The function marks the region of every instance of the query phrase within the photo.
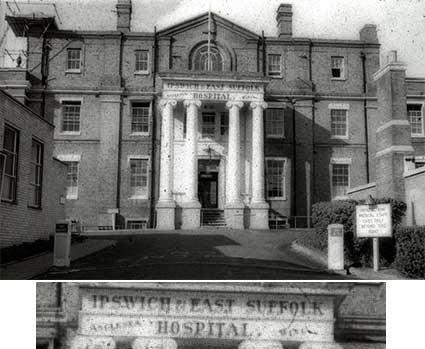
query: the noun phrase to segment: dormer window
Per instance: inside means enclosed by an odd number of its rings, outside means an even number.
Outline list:
[[[224,71],[224,63],[223,56],[220,51],[216,46],[210,45],[209,48],[207,44],[199,48],[193,55],[193,69],[197,71],[204,71],[219,72]]]

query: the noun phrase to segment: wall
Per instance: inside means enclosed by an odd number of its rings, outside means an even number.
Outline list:
[[[19,141],[17,197],[16,203],[1,201],[0,224],[1,231],[0,240],[2,247],[27,241],[32,241],[38,239],[47,239],[49,235],[54,233],[56,220],[64,219],[64,209],[59,202],[60,196],[64,194],[66,168],[64,164],[60,163],[53,159],[53,126],[35,114],[8,95],[0,90],[0,134],[3,135],[5,123],[9,124],[19,130]],[[41,209],[28,207],[30,197],[31,163],[31,146],[33,136],[44,144],[43,164],[42,197]],[[3,136],[0,140],[3,148]]]

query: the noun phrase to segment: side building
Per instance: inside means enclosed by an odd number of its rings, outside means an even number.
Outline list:
[[[132,6],[131,0],[117,0],[116,31],[75,31],[60,29],[54,15],[27,14],[23,13],[5,16],[9,26],[17,36],[26,36],[28,41],[26,65],[27,78],[19,80],[12,76],[3,80],[2,87],[12,92],[18,86],[25,86],[26,104],[55,125],[55,156],[68,165],[66,216],[82,223],[87,229],[156,227],[162,229],[192,229],[204,225],[225,225],[232,228],[266,229],[270,226],[308,226],[312,203],[320,201],[345,199],[372,189],[377,196],[405,197],[404,169],[423,166],[425,153],[424,108],[425,79],[405,78],[405,67],[392,56],[387,64],[379,65],[380,52],[376,26],[365,24],[356,40],[344,40],[299,38],[292,36],[292,6],[284,3],[277,8],[277,37],[264,37],[214,13],[207,13],[154,32],[131,32]],[[397,164],[390,159],[396,153]]]
[[[6,247],[10,245],[42,239],[47,239],[54,233],[56,220],[65,219],[65,190],[67,169],[66,165],[53,157],[54,148],[53,139],[54,126],[4,91],[0,90],[0,191],[1,195],[0,210],[0,247]]]

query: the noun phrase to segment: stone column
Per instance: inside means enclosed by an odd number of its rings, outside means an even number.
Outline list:
[[[303,342],[299,347],[299,349],[342,349],[343,347],[339,344],[332,342]]]
[[[111,337],[86,336],[84,335],[76,335],[71,341],[70,349],[84,349],[88,348],[115,349],[115,340]]]
[[[252,110],[252,197],[251,202],[250,229],[269,229],[268,217],[269,213],[269,204],[265,201],[265,197],[264,154],[264,132],[263,111],[268,105],[264,102],[252,102],[250,106]]]
[[[282,344],[278,341],[271,341],[251,340],[245,340],[239,345],[238,349],[283,349],[283,348]]]
[[[174,141],[173,112],[173,108],[177,105],[177,101],[173,100],[161,100],[160,105],[162,116],[161,141],[160,170],[160,189],[158,202],[156,207],[157,211],[157,229],[166,230],[175,230],[175,203],[173,199],[173,145]]]
[[[187,109],[186,146],[186,153],[185,166],[187,169],[188,178],[186,179],[190,184],[187,186],[186,191],[182,205],[182,229],[195,229],[200,227],[200,212],[201,206],[198,197],[198,151],[197,147],[198,125],[198,109],[201,105],[201,101],[197,100],[185,100],[184,105]]]
[[[226,202],[225,211],[225,215],[227,227],[235,229],[244,229],[244,219],[243,215],[244,211],[244,205],[240,196],[240,165],[240,110],[243,106],[243,102],[239,101],[228,101],[225,106],[229,109],[229,131],[228,146],[227,169]]]
[[[170,338],[151,338],[139,337],[134,340],[132,344],[132,349],[145,349],[149,348],[162,349],[177,349],[177,343],[174,339]]]

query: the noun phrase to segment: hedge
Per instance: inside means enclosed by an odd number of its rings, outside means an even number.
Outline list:
[[[396,241],[396,250],[395,265],[398,270],[407,275],[412,277],[425,278],[425,226],[416,226],[412,227],[400,227],[397,229],[395,237]]]
[[[355,238],[354,226],[355,222],[355,207],[359,204],[364,204],[364,200],[359,201],[353,200],[340,200],[342,201],[321,202],[317,203],[312,206],[312,222],[315,228],[316,233],[308,243],[311,246],[319,249],[325,251],[327,250],[327,225],[337,223],[344,225],[344,250],[345,258],[347,263],[361,262],[364,265],[371,265],[372,259],[372,252],[371,239],[361,239]],[[393,229],[396,229],[401,222],[406,210],[406,205],[404,202],[390,198],[382,198],[378,199],[374,199],[374,204],[391,203]],[[380,264],[384,266],[391,264],[394,260],[395,256],[395,242],[394,238],[380,238]]]

